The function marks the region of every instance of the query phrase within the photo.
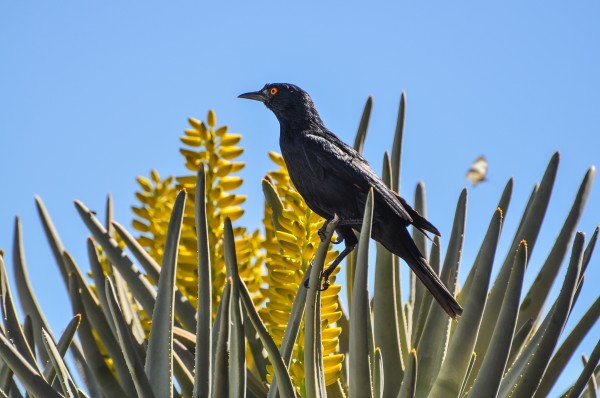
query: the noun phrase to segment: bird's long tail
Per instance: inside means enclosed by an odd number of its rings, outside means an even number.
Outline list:
[[[394,236],[387,235],[381,242],[386,248],[403,259],[419,279],[431,293],[436,300],[448,314],[448,315],[454,319],[461,315],[463,310],[454,297],[448,290],[444,284],[422,255],[412,239],[405,227],[401,228],[400,236],[393,234]]]

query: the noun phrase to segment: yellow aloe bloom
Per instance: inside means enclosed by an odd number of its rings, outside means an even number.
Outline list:
[[[260,314],[276,344],[281,345],[285,329],[289,319],[293,301],[298,290],[302,286],[304,273],[316,253],[320,240],[317,232],[326,221],[309,209],[300,195],[292,185],[284,160],[279,154],[272,152],[268,156],[280,168],[268,174],[267,181],[274,187],[283,206],[282,212],[274,217],[272,208],[266,205],[263,222],[265,227],[265,238],[262,245],[266,253],[266,261],[267,275],[262,279],[267,286],[260,289],[266,301],[264,307],[260,309]],[[339,380],[344,355],[338,353],[338,340],[341,330],[335,323],[343,315],[338,307],[338,294],[341,287],[334,282],[337,269],[331,279],[331,286],[321,295],[321,307],[323,350],[326,385],[331,385]],[[304,374],[303,327],[301,327],[289,369],[295,385],[303,392],[304,388]],[[330,263],[337,255],[337,251],[328,250],[326,263]],[[268,367],[270,378],[274,369]]]
[[[240,206],[247,198],[243,195],[233,193],[244,181],[236,174],[246,165],[242,162],[235,161],[244,151],[235,145],[240,141],[242,135],[229,133],[227,126],[217,127],[215,114],[211,109],[208,113],[206,123],[193,118],[188,119],[190,128],[186,129],[180,140],[185,146],[179,149],[185,160],[185,167],[193,173],[174,178],[170,177],[162,180],[156,171],[152,171],[149,179],[140,177],[137,179],[142,191],[135,194],[141,205],[132,209],[137,218],[133,220],[133,227],[141,233],[138,240],[159,263],[162,259],[167,230],[173,203],[179,189],[185,189],[188,193],[180,242],[178,261],[177,285],[192,304],[197,305],[198,282],[197,275],[197,242],[195,228],[195,190],[197,174],[200,164],[204,164],[206,172],[207,210],[208,233],[211,252],[211,262],[213,297],[213,313],[216,311],[225,282],[225,266],[223,254],[223,226],[225,218],[229,217],[235,223],[244,213]],[[236,240],[236,250],[240,275],[244,280],[253,296],[256,305],[260,305],[262,297],[258,291],[262,281],[264,254],[260,252],[262,238],[257,230],[251,233],[241,227],[235,227],[234,232]]]

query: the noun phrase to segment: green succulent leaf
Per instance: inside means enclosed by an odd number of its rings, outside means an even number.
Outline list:
[[[522,240],[526,240],[528,247],[528,255],[531,255],[545,215],[554,183],[559,162],[559,155],[557,151],[551,158],[540,184],[533,189],[508,253],[499,271],[488,297],[475,348],[475,352],[485,355],[498,318],[497,315],[500,311],[510,274],[513,256]],[[469,383],[471,385],[474,377],[478,372],[482,362],[477,361]]]
[[[63,359],[74,338],[81,321],[81,315],[76,315],[69,323],[66,328],[56,345],[58,352]],[[56,371],[55,367],[48,364],[45,368],[43,373],[43,377],[47,380],[49,384],[52,384],[56,375]],[[48,335],[50,334],[46,332]]]
[[[5,328],[4,332],[7,338],[14,344],[16,348],[38,374],[42,373],[37,363],[32,350],[26,339],[20,324],[14,303],[4,261],[2,256],[0,256],[0,294],[3,317]]]
[[[300,328],[305,308],[308,289],[306,289],[302,286],[298,291],[294,299],[289,319],[285,330],[284,335],[280,349],[280,353],[284,364],[288,369],[291,361],[294,347]],[[274,375],[268,393],[268,398],[275,398],[278,390],[277,385],[277,375]],[[309,277],[310,267],[305,273],[302,280]]]
[[[120,224],[113,220],[112,224],[115,229],[133,255],[146,272],[148,277],[156,284],[158,280],[160,272],[160,267],[156,262],[144,249],[132,235]],[[196,311],[187,298],[183,295],[179,289],[175,289],[175,313],[177,317],[186,328],[193,330],[196,324]]]
[[[414,398],[416,392],[417,372],[418,370],[417,353],[414,348],[410,353],[409,359],[402,381],[401,388],[398,395],[398,398]]]
[[[580,396],[586,385],[591,378],[595,378],[594,373],[594,369],[596,365],[600,362],[600,339],[596,345],[591,354],[589,359],[585,365],[582,372],[574,384],[570,389],[567,398],[576,398]],[[593,388],[588,388],[588,392],[592,392],[598,386],[594,386],[595,379],[591,384]]]
[[[515,328],[523,281],[527,260],[527,244],[523,241],[519,246],[515,255],[508,284],[498,316],[498,322],[491,338],[487,354],[483,356],[481,366],[477,375],[473,386],[469,393],[469,397],[476,397],[489,395],[496,396],[506,365]]]
[[[64,395],[68,398],[76,398],[78,395],[76,386],[62,358],[62,357],[52,339],[45,330],[42,329],[43,340],[43,344],[56,371]]]
[[[350,333],[349,382],[349,395],[359,397],[373,397],[371,365],[374,359],[371,324],[371,314],[367,281],[368,277],[368,265],[369,243],[371,232],[374,202],[372,188],[367,197],[358,248],[356,267],[353,288],[353,304],[350,315]]]
[[[156,292],[150,283],[118,245],[108,234],[106,230],[100,223],[92,212],[79,201],[75,201],[75,205],[78,212],[85,224],[92,234],[94,238],[100,245],[110,261],[120,272],[127,282],[132,293],[139,302],[147,314],[152,314],[156,298]]]
[[[125,392],[107,365],[94,337],[91,326],[88,320],[88,315],[82,302],[81,295],[81,290],[78,279],[73,273],[69,278],[69,293],[74,314],[81,314],[82,319],[78,329],[78,333],[85,356],[86,361],[94,377],[94,380],[104,394],[111,396],[126,396]]]
[[[229,354],[228,345],[230,333],[230,307],[231,289],[232,283],[231,278],[228,278],[225,285],[222,293],[218,311],[215,320],[215,328],[213,328],[213,353],[214,373],[212,377],[212,389],[214,397],[225,397],[229,396],[229,382],[228,366]]]
[[[173,335],[175,278],[177,267],[177,252],[179,244],[186,198],[186,191],[180,191],[175,201],[168,229],[162,266],[158,282],[158,289],[156,297],[156,304],[152,313],[152,326],[150,333],[145,364],[144,368],[155,396],[160,397],[173,397]]]
[[[245,353],[246,347],[243,320],[240,307],[240,289],[238,283],[232,283],[230,303],[230,319],[231,325],[230,342],[229,346],[231,351],[229,371],[230,393],[234,396],[243,396],[246,390],[246,358]],[[228,217],[225,221],[224,236],[225,258],[227,274],[234,282],[239,279],[238,266],[236,257],[235,244],[232,226]]]
[[[500,387],[500,396],[507,396],[511,390],[514,398],[532,397],[540,382],[544,371],[561,333],[570,311],[582,260],[584,233],[577,233],[573,245],[570,263],[559,295],[552,309],[547,316],[548,321],[537,331],[542,333],[541,337],[536,345],[533,353],[528,357],[524,357],[522,362],[518,359],[506,375]]]
[[[310,267],[309,280],[309,288],[307,294],[305,308],[304,355],[305,380],[306,397],[311,398],[318,398],[325,397],[326,395],[322,349],[321,326],[321,303],[320,298],[321,276],[325,263],[327,251],[336,226],[339,220],[336,216],[334,219],[328,222],[325,233],[325,237],[320,244],[314,259]],[[305,288],[301,285],[300,289]]]
[[[600,316],[600,297],[598,297],[566,338],[553,356],[547,368],[534,397],[538,398],[546,397],[554,385],[578,346],[594,325]]]
[[[419,357],[419,367],[418,371],[419,377],[417,381],[416,396],[425,396],[429,393],[439,371],[446,353],[451,319],[438,303],[432,303],[423,331],[422,336],[418,344],[417,353]],[[441,274],[441,278],[450,292],[454,292],[456,284],[456,278],[461,259],[466,218],[467,191],[463,188],[458,201],[450,239]]]
[[[244,307],[246,316],[254,326],[273,365],[275,370],[275,374],[279,380],[278,387],[279,393],[282,398],[292,398],[296,396],[292,382],[283,359],[279,352],[275,343],[269,334],[264,324],[261,320],[258,313],[255,308],[247,288],[242,279],[238,279],[240,290],[240,295],[242,303]]]
[[[107,308],[108,318],[100,306],[97,298],[90,286],[86,283],[80,270],[68,252],[64,252],[64,261],[71,274],[77,279],[80,293],[79,297],[87,315],[87,319],[101,342],[104,348],[112,359],[115,370],[119,378],[121,384],[129,396],[135,395],[135,387],[121,348],[116,338],[116,331],[111,319],[107,319],[111,316]]]
[[[130,372],[139,398],[152,398],[155,396],[149,381],[144,371],[143,361],[136,355],[133,337],[121,313],[115,291],[110,278],[105,278],[105,294],[112,319],[115,326],[120,346],[122,349],[126,362]]]
[[[411,280],[411,300],[413,311],[412,323],[416,323],[422,307],[421,304],[424,299],[426,289],[423,284],[416,281],[416,276],[412,273],[410,274]],[[426,210],[425,187],[423,183],[419,182],[416,187],[415,194],[414,209],[425,218],[426,216]],[[412,232],[413,239],[417,247],[423,256],[427,259],[428,255],[427,251],[426,236],[413,225]]]
[[[212,295],[211,270],[206,211],[206,175],[203,163],[198,169],[195,197],[196,231],[198,239],[198,306],[196,315],[195,372],[193,398],[206,397],[211,396],[212,357],[211,353],[212,339]]]
[[[463,314],[449,345],[446,357],[438,375],[435,380],[430,397],[438,397],[459,396],[462,385],[469,366],[476,340],[485,304],[494,259],[502,222],[502,212],[498,208],[494,213],[478,255],[476,262],[473,266],[476,270],[473,281],[473,286],[466,300]]]
[[[42,328],[48,329],[47,322],[44,317],[30,283],[25,259],[25,255],[20,218],[16,217],[15,221],[13,253],[13,269],[19,301],[24,313],[30,315],[33,325],[33,330],[35,341],[35,345],[39,347],[43,346]],[[42,362],[47,362],[49,358],[45,350],[39,350],[39,355]]]
[[[401,160],[402,148],[402,142],[403,138],[406,109],[406,94],[403,90],[400,100],[396,126],[392,148],[391,163],[392,176],[391,181],[391,187],[395,192],[400,193]]]
[[[0,333],[0,356],[4,361],[16,375],[30,393],[37,397],[61,398],[62,396],[48,384],[38,370],[33,367],[20,353],[2,333]]]
[[[373,104],[373,97],[369,96],[366,102],[361,118],[355,139],[354,144],[354,149],[360,153],[362,153],[366,137]]]
[[[591,167],[588,171],[582,181],[571,209],[557,238],[554,245],[531,287],[523,300],[520,309],[516,328],[520,328],[529,318],[538,319],[541,315],[545,302],[562,263],[566,255],[578,222],[585,207],[592,185],[595,173],[595,168]]]

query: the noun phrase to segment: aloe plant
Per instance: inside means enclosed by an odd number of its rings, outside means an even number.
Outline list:
[[[217,213],[214,192],[219,191],[215,167],[188,149],[186,159],[198,174],[184,180],[190,194],[164,182],[164,196],[145,201],[160,204],[153,237],[139,240],[110,216],[111,200],[104,225],[81,201],[75,207],[93,238],[87,239],[91,280],[66,251],[40,198],[36,202],[45,232],[71,300],[74,316],[60,336],[50,330],[28,279],[20,220],[15,223],[13,259],[16,286],[25,320],[21,323],[14,302],[3,258],[0,254],[0,288],[4,325],[0,327],[0,395],[46,397],[243,397],[514,397],[545,397],[600,315],[600,297],[595,300],[561,344],[557,344],[582,290],[585,270],[590,263],[599,232],[597,227],[587,242],[584,232],[575,232],[596,172],[592,166],[586,173],[567,218],[534,283],[526,289],[523,280],[554,186],[560,155],[554,154],[539,185],[535,186],[505,258],[500,258],[497,248],[510,203],[513,181],[509,180],[497,204],[490,204],[490,222],[472,267],[462,263],[462,246],[470,237],[465,231],[468,191],[461,191],[445,257],[436,236],[430,247],[423,235],[414,238],[450,291],[454,291],[465,311],[458,322],[450,321],[416,280],[411,280],[407,300],[401,290],[398,259],[377,244],[375,262],[371,263],[369,239],[374,201],[371,193],[366,205],[358,248],[346,265],[349,314],[343,311],[337,294],[342,286],[334,284],[328,291],[320,291],[319,273],[337,255],[331,245],[337,218],[329,223],[322,243],[313,236],[321,223],[292,188],[282,157],[273,153],[269,156],[280,168],[262,182],[265,199],[265,236],[250,237],[222,212]],[[598,389],[600,342],[584,361],[583,369],[563,397],[595,397]],[[396,190],[400,185],[400,159],[407,98],[402,95],[391,157],[385,154],[382,179]],[[194,146],[208,145],[214,134],[231,147],[241,138],[215,127],[214,113],[209,113],[208,129],[195,119],[184,143]],[[257,294],[248,264],[261,264],[264,259],[271,274],[263,278],[269,289]],[[364,146],[373,100],[368,98],[354,145],[360,150]],[[550,289],[567,257],[568,265],[559,296],[544,312]],[[426,213],[425,185],[420,182],[415,193],[415,209]],[[368,291],[369,267],[375,267],[375,292]],[[257,242],[261,244],[268,258],[253,259]],[[64,357],[68,349],[73,354],[80,376]],[[466,269],[468,275],[462,289],[457,285],[458,275]],[[236,157],[241,151],[223,146],[226,156]],[[232,195],[220,205],[244,202]],[[137,215],[145,220],[153,210],[151,206]],[[221,161],[224,176],[235,168]],[[491,276],[494,263],[501,267],[494,281]],[[190,242],[195,243],[195,260],[190,260]],[[146,192],[158,193],[147,183]],[[240,212],[231,210],[234,220]]]

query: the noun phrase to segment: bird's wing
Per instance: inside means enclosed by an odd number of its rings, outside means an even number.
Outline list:
[[[365,193],[371,186],[381,200],[400,217],[409,223],[413,221],[412,217],[394,192],[389,189],[371,168],[366,161],[356,150],[344,143],[331,133],[325,135],[309,133],[303,134],[307,138],[302,145],[306,158],[316,158],[317,166],[313,163],[310,167],[315,175],[324,176],[332,174],[337,178],[357,187]],[[323,153],[324,150],[327,156],[314,156],[315,153]],[[316,172],[314,168],[321,168]]]

